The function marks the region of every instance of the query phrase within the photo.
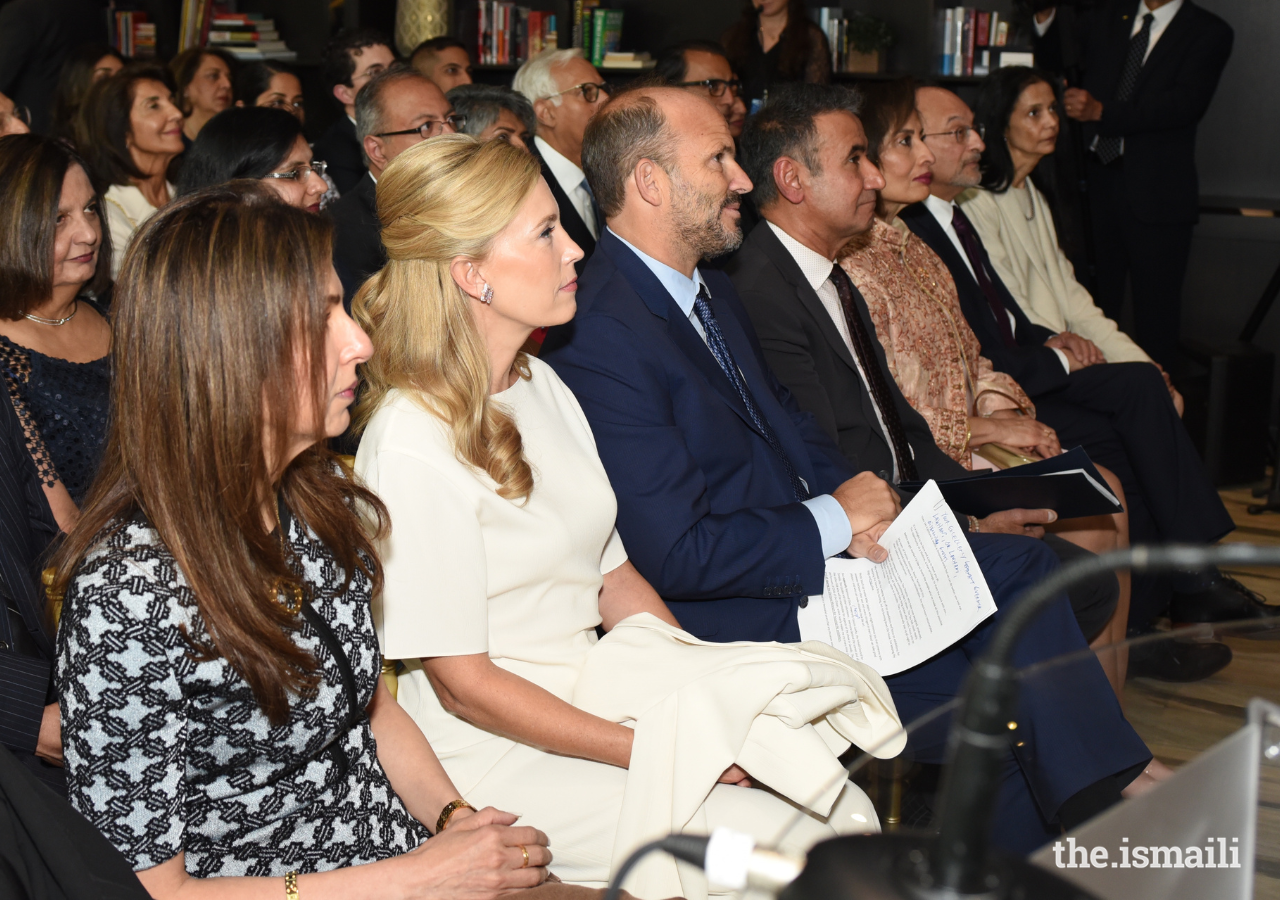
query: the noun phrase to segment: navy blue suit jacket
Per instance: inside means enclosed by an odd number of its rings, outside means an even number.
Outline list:
[[[618,501],[617,526],[634,566],[658,590],[686,631],[709,640],[799,641],[796,609],[807,596],[821,592],[825,565],[819,531],[811,513],[795,499],[783,464],[750,419],[743,402],[686,316],[641,259],[611,232],[604,233],[580,280],[575,320],[549,333],[542,356],[571,388],[587,416]],[[703,268],[716,319],[759,408],[770,423],[796,471],[815,495],[829,493],[856,472],[810,414],[804,412],[769,370],[749,320],[727,275]]]

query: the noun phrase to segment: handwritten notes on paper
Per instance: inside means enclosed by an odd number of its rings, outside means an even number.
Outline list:
[[[828,559],[823,595],[811,597],[808,606],[798,611],[802,640],[821,640],[875,669],[882,676],[890,676],[920,664],[953,645],[995,612],[995,603],[962,529],[935,482],[930,481],[921,489],[884,534],[880,542],[890,554],[881,565],[865,559]]]

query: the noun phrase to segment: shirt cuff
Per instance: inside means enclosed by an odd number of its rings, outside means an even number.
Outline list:
[[[1058,348],[1050,348],[1057,356],[1065,371],[1069,374],[1071,373],[1070,364],[1064,351]]]
[[[823,556],[829,558],[847,550],[852,539],[852,529],[848,517],[840,503],[830,493],[812,498],[802,503],[813,516],[820,533]]]
[[[1050,14],[1043,22],[1038,21],[1033,15],[1033,23],[1038,36],[1044,36],[1052,25],[1056,17],[1056,8]]]

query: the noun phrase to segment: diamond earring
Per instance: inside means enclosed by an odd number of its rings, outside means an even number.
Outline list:
[[[481,302],[487,304],[491,304],[493,299],[494,293],[492,287],[486,283],[485,283],[483,292],[480,298]]]

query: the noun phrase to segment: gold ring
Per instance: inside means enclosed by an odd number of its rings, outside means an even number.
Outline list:
[[[523,855],[523,862],[521,868],[528,867],[530,860],[528,851],[525,845],[518,845]]]

